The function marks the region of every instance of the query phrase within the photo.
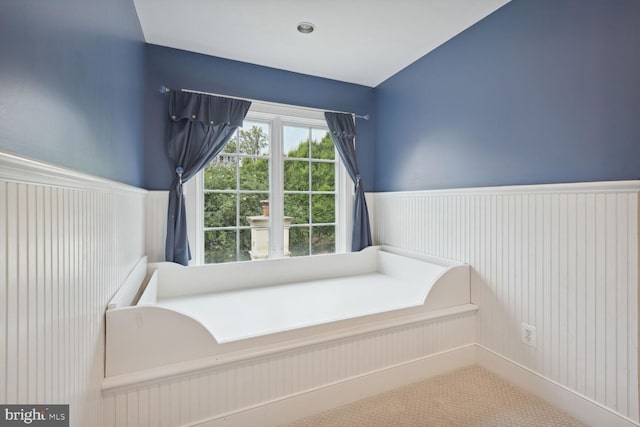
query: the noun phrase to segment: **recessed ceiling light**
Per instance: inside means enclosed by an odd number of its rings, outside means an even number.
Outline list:
[[[297,29],[300,33],[307,34],[311,33],[315,30],[315,26],[311,23],[307,22],[302,22],[298,24]]]

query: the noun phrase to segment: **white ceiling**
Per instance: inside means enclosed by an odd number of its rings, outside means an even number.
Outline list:
[[[374,87],[505,4],[511,0],[134,0],[145,38],[148,43],[327,78]],[[306,35],[297,32],[296,27],[302,21],[312,22],[317,28],[313,33]]]

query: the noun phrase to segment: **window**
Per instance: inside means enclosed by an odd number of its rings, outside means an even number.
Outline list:
[[[220,154],[204,169],[204,230],[204,263],[212,263],[247,260],[251,258],[252,226],[257,226],[251,221],[262,212],[261,204],[268,205],[270,193],[269,171],[270,157],[270,123],[246,120],[243,128],[238,130]]]
[[[187,184],[185,192],[191,245],[195,263],[215,263],[322,254],[344,251],[348,243],[346,229],[352,207],[350,181],[340,161],[322,114],[294,108],[269,106],[254,103],[244,122],[220,154],[202,171]]]
[[[289,248],[292,256],[306,255],[335,252],[336,198],[336,160],[334,143],[326,127],[322,128],[283,125],[284,192],[284,210],[285,218],[290,218],[292,224],[289,231]]]

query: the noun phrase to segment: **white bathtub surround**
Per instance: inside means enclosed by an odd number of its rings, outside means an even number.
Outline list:
[[[144,250],[144,191],[136,188],[3,152],[0,152],[0,276],[3,280],[0,294],[0,403],[70,404],[71,426],[100,426],[102,421],[102,401],[101,385],[104,374],[104,311],[107,304]]]
[[[170,419],[170,425],[216,420],[277,401],[298,400],[308,393],[333,387],[344,388],[342,399],[353,399],[362,394],[362,384],[369,384],[371,392],[382,391],[398,382],[378,383],[388,370],[397,370],[395,376],[405,382],[421,374],[407,368],[452,369],[469,363],[473,343],[475,306],[469,304],[469,266],[420,256],[416,259],[374,247],[361,252],[231,264],[185,267],[162,263],[149,266],[154,272],[138,306],[123,307],[116,300],[107,314],[107,376],[103,386],[108,409],[105,415],[106,425],[154,425],[155,410],[164,411],[161,419]],[[211,311],[200,311],[202,300],[195,306],[184,303],[198,295]],[[198,408],[177,406],[189,402],[190,396],[198,400]],[[338,390],[334,389],[310,407],[315,408]],[[130,400],[144,398],[143,406]],[[345,395],[346,390],[360,390],[352,395]],[[368,289],[362,289],[363,280],[369,283]],[[303,290],[298,299],[296,287]],[[161,394],[165,386],[170,395]],[[287,418],[297,413],[291,410]]]
[[[425,254],[449,258],[472,265],[472,302],[478,306],[476,340],[482,347],[529,370],[540,377],[638,423],[638,197],[640,181],[613,182],[525,186],[374,194],[370,209],[375,220],[374,239],[376,243],[395,246]],[[537,328],[537,347],[525,345],[521,338],[522,322]],[[569,407],[558,405],[570,412]]]
[[[373,324],[376,329],[434,318],[434,313],[443,316],[476,309],[470,306],[469,266],[446,261],[415,259],[373,247],[357,253],[351,253],[186,267],[167,262],[149,265],[150,280],[141,298],[144,303],[132,306],[133,297],[143,285],[140,279],[144,270],[144,262],[140,263],[138,279],[123,287],[110,304],[106,316],[107,324],[106,377],[114,377],[209,357],[224,358],[230,353],[256,353],[266,349],[307,345],[341,336],[369,332]]]

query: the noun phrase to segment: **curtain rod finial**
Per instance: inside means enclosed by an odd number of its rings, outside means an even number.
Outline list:
[[[171,90],[167,87],[163,85],[161,85],[160,87],[159,85],[158,91],[163,94],[169,93],[170,91]]]

